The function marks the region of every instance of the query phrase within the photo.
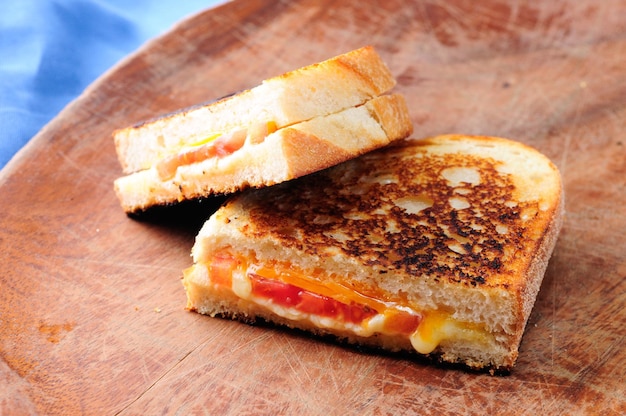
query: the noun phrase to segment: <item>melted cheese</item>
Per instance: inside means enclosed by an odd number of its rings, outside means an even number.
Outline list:
[[[421,354],[428,354],[434,351],[444,340],[462,340],[474,343],[487,343],[493,336],[475,325],[461,322],[454,319],[447,313],[432,311],[421,313],[405,306],[375,300],[353,291],[348,295],[348,288],[338,285],[339,297],[335,291],[335,299],[348,297],[352,300],[359,299],[369,306],[374,306],[378,313],[360,324],[356,324],[303,312],[294,308],[278,305],[269,299],[256,296],[252,293],[252,285],[248,276],[248,272],[268,274],[276,276],[276,271],[254,266],[249,267],[247,265],[232,270],[232,280],[231,289],[239,298],[255,303],[266,308],[275,314],[286,319],[297,321],[306,320],[320,328],[352,333],[362,337],[368,337],[377,333],[396,336],[399,334],[393,331],[393,321],[398,311],[422,316],[422,320],[416,330],[408,336],[413,348]],[[327,287],[322,287],[320,283],[309,280],[305,281],[302,276],[287,272],[281,274],[283,282],[286,273],[291,275],[290,283],[308,290],[314,289],[315,293],[326,294],[333,291]]]
[[[491,335],[469,324],[460,322],[451,318],[448,314],[437,312],[431,312],[426,315],[418,328],[410,337],[411,343],[415,350],[423,354],[427,354],[431,352],[444,340],[462,340],[474,343],[487,343]]]
[[[191,143],[184,147],[178,151],[186,149],[184,148],[189,148],[196,147],[207,144],[213,141],[223,134],[224,133],[218,132],[214,132],[216,133],[211,133],[209,134],[204,138],[195,142]]]
[[[251,283],[246,274],[239,270],[234,270],[232,274],[232,290],[234,294],[241,298],[246,300],[250,300],[252,296],[252,287]]]

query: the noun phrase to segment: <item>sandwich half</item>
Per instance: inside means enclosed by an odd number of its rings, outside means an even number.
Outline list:
[[[187,294],[187,309],[208,315],[226,317],[252,323],[257,319],[388,351],[405,351],[479,370],[502,373],[510,371],[515,364],[521,339],[560,229],[562,217],[562,186],[558,170],[544,155],[521,143],[499,138],[450,135],[421,140],[403,140],[321,172],[270,188],[246,191],[231,198],[207,220],[198,235],[192,251],[194,265],[184,271],[183,283]]]
[[[395,80],[386,65],[372,47],[365,47],[264,81],[256,87],[208,104],[185,109],[163,117],[115,132],[114,137],[118,158],[126,176],[116,179],[114,186],[123,208],[128,213],[140,212],[156,205],[168,205],[185,200],[230,193],[250,187],[265,187],[321,170],[408,136],[413,129],[404,98],[398,94],[386,94],[395,86]]]

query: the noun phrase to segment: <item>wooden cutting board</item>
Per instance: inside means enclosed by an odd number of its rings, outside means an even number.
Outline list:
[[[297,1],[241,0],[198,14],[146,45],[93,84],[33,139],[0,174],[0,264],[0,413],[5,414],[362,414],[625,414],[626,405],[626,1],[558,0],[547,2],[490,0],[342,1]],[[170,212],[142,222],[125,217],[112,190],[112,181],[121,174],[111,138],[111,131],[150,117],[257,85],[261,80],[368,44],[375,45],[398,80],[397,91],[406,94],[417,137],[454,132],[508,137],[534,146],[550,157],[561,170],[565,186],[567,217],[522,343],[519,360],[511,376],[497,377],[430,366],[407,358],[371,354],[309,338],[299,333],[208,318],[186,311],[180,271],[191,264],[189,252],[206,211]]]

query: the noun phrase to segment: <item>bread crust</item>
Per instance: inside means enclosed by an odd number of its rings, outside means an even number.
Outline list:
[[[525,282],[519,290],[517,311],[519,311],[519,315],[516,321],[517,325],[511,338],[508,346],[513,351],[510,358],[509,367],[512,368],[517,358],[519,345],[521,341],[529,318],[537,296],[539,292],[544,276],[558,239],[558,236],[562,227],[565,210],[564,197],[562,186],[559,181],[558,199],[550,210],[549,217],[550,219],[542,236],[540,237],[538,246],[525,273],[527,277]]]
[[[274,121],[279,128],[360,105],[392,89],[396,82],[386,65],[372,46],[366,46],[336,57],[268,79],[258,86],[213,102],[186,108],[158,118],[115,131],[113,135],[119,161],[124,173],[128,174],[149,168],[166,155],[188,144],[199,141],[215,132],[223,132],[261,120]]]
[[[417,310],[445,310],[460,322],[478,322],[493,335],[494,343],[477,348],[459,342],[444,342],[432,353],[441,360],[494,371],[509,371],[515,364],[521,339],[561,226],[563,213],[563,191],[558,169],[544,156],[527,146],[504,139],[474,136],[449,135],[419,141],[406,140],[322,172],[271,189],[248,192],[232,199],[208,221],[198,235],[193,251],[194,263],[205,264],[224,247],[262,264],[276,260],[290,262],[303,271],[321,269],[333,272],[318,279],[340,279],[363,293],[375,292],[389,300],[403,292],[403,299]],[[235,304],[222,304],[219,310],[211,308],[223,299],[201,284],[196,288],[191,277],[186,283],[190,308],[208,314],[219,313],[238,318],[240,314]],[[249,310],[269,321],[314,332],[306,322],[287,323],[247,304]],[[406,339],[382,337],[386,350],[405,350]],[[376,345],[379,341],[330,332],[357,344]],[[419,206],[406,204],[406,195],[420,197],[409,201]],[[424,208],[425,195],[429,196],[431,205]]]
[[[348,109],[338,113],[312,119],[302,123],[280,129],[266,138],[263,143],[247,146],[224,158],[213,158],[201,162],[179,167],[175,176],[165,181],[160,178],[155,168],[142,171],[117,179],[114,187],[123,208],[127,213],[137,213],[153,206],[171,204],[186,200],[236,192],[251,187],[259,188],[272,185],[321,170],[406,137],[413,131],[404,96],[396,94],[374,98],[362,106]]]

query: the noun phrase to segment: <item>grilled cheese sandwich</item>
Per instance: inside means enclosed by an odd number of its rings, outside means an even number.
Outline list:
[[[520,143],[500,138],[450,135],[421,140],[401,141],[313,175],[262,190],[252,190],[232,198],[205,223],[192,250],[194,264],[183,273],[188,309],[212,316],[224,316],[251,322],[260,319],[318,334],[330,334],[351,343],[379,347],[392,351],[409,351],[477,369],[508,372],[515,364],[522,335],[560,228],[562,216],[562,189],[558,170],[544,155]]]
[[[116,131],[114,137],[118,158],[125,174],[114,182],[114,188],[124,210],[129,214],[139,213],[155,206],[175,204],[182,201],[235,192],[250,187],[266,187],[321,170],[408,136],[413,130],[404,96],[390,93],[396,82],[383,61],[372,47],[364,47],[347,53],[267,80],[256,87],[208,104],[186,108],[172,114]]]

